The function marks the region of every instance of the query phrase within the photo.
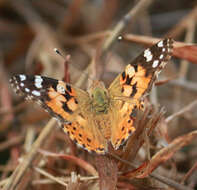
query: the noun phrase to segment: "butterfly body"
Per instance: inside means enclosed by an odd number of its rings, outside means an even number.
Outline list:
[[[95,114],[107,114],[110,104],[110,98],[105,87],[102,82],[98,81],[93,81],[92,87],[90,89],[89,95],[91,100],[92,110]]]
[[[144,95],[150,90],[158,74],[162,69],[170,58],[171,57],[173,40],[171,39],[166,39],[159,42],[150,48],[147,49],[131,63],[127,65],[124,71],[118,75],[107,89],[101,81],[94,81],[88,92],[82,90],[62,81],[40,76],[17,75],[11,78],[11,83],[17,91],[25,95],[27,99],[31,99],[36,101],[40,104],[53,116],[59,120],[63,129],[74,142],[90,152],[95,152],[98,154],[105,154],[108,150],[108,144],[111,143],[114,149],[118,149],[126,141],[130,135],[134,133],[135,129],[134,123],[136,115],[135,114],[137,109],[142,109]]]

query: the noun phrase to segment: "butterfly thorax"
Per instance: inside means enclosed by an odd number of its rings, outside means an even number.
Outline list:
[[[106,114],[108,113],[109,103],[109,99],[108,95],[107,90],[102,83],[101,83],[97,81],[90,90],[91,103],[92,107],[92,111],[97,114]]]

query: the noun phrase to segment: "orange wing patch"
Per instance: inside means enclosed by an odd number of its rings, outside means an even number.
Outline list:
[[[70,94],[75,94],[74,93],[74,90],[71,88],[70,88],[64,84],[64,85],[61,86],[61,90],[57,90],[52,87],[49,88],[48,95],[48,100],[46,101],[46,105],[54,112],[59,115],[61,115],[62,118],[66,120],[69,120],[70,115],[78,108],[78,102],[75,97]],[[69,89],[73,90],[72,91],[72,93],[68,90]]]
[[[128,138],[130,135],[134,133],[135,129],[134,125],[135,117],[136,105],[128,103],[129,102],[123,102],[119,101],[117,104],[121,105],[120,110],[121,111],[117,113],[116,112],[115,117],[119,118],[116,120],[115,118],[115,122],[112,125],[112,129],[111,142],[114,148],[117,149],[118,149],[120,145],[124,144],[124,143]]]
[[[84,125],[78,124],[80,123],[76,121],[71,123],[63,125],[63,129],[76,144],[81,147],[85,149],[90,152],[95,152],[99,154],[104,154],[106,150],[106,148],[103,143],[99,143],[101,142],[91,133],[92,132],[87,130],[86,125],[82,126]]]
[[[146,69],[139,65],[138,67],[137,65],[137,70],[134,74],[134,71],[131,77],[131,75],[126,73],[126,71],[122,73],[122,74],[120,77],[120,84],[122,87],[122,89],[121,90],[124,96],[129,97],[136,99],[139,99],[144,93],[148,88],[153,77],[151,74],[147,76],[146,75]],[[133,66],[129,65],[129,66],[134,68]]]

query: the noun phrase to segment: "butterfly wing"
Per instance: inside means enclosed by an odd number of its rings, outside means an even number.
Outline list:
[[[90,123],[87,117],[90,113],[90,99],[88,93],[80,89],[58,80],[41,76],[17,75],[12,77],[10,81],[17,93],[25,95],[26,99],[34,100],[43,106],[51,115],[59,120],[62,125],[63,130],[68,134],[71,139],[75,141],[78,145],[84,148],[89,151],[94,151],[98,153],[104,153],[104,149],[105,145],[100,133],[95,130],[94,129],[93,123]]]
[[[119,119],[112,125],[112,130],[111,143],[116,150],[121,144],[125,142],[130,135],[135,129],[133,123],[135,119],[135,115],[136,109],[140,109],[142,104],[141,98],[150,90],[154,81],[156,77],[167,62],[170,58],[172,53],[173,45],[173,40],[169,38],[161,41],[151,47],[147,49],[129,64],[128,64],[123,72],[113,81],[108,90],[113,100],[117,99],[114,104],[114,110],[116,110],[113,116]],[[132,100],[129,104],[127,100],[129,98]]]

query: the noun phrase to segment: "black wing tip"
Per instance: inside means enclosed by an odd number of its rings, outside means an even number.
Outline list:
[[[20,94],[20,90],[17,77],[19,76],[16,75],[12,76],[9,80],[9,82],[12,88],[14,89],[15,93]]]
[[[157,42],[156,45],[158,46],[159,43],[163,41],[164,45],[171,49],[173,49],[174,39],[170,37],[166,38],[164,38],[164,39]]]

